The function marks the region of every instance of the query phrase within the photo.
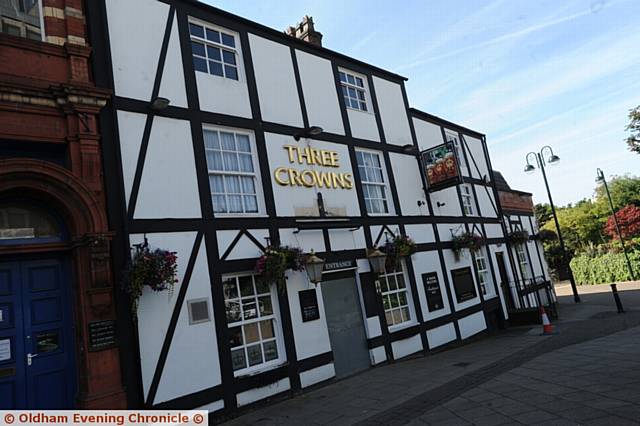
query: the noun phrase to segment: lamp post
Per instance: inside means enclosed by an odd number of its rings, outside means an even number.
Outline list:
[[[554,220],[557,231],[559,241],[563,256],[563,260],[568,272],[574,300],[577,304],[581,301],[569,262],[562,235],[556,212],[549,187],[545,169],[547,164],[554,165],[558,163],[560,159],[557,155],[554,154],[552,148],[544,145],[538,153],[534,152],[530,152],[525,156],[526,164],[524,171],[529,174],[535,172],[535,166],[529,162],[529,158],[532,154],[535,157],[538,167],[541,170],[545,185]],[[545,162],[544,151],[548,151],[548,157]]]
[[[631,280],[635,280],[635,276],[626,248],[620,229],[616,214],[610,193],[603,171],[599,168],[597,168],[597,173],[596,182],[604,184],[605,191],[607,195],[617,233],[621,243],[623,251],[627,264],[628,269],[630,274]]]

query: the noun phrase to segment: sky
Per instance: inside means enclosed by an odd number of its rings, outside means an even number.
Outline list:
[[[407,77],[406,88],[411,106],[485,134],[494,169],[501,171],[512,188],[534,193],[534,202],[547,202],[547,196],[540,171],[530,175],[523,172],[527,153],[540,151],[547,144],[562,161],[547,170],[552,194],[557,205],[564,205],[594,196],[596,168],[602,168],[608,178],[615,175],[640,175],[640,155],[629,152],[625,143],[628,110],[640,104],[640,0],[428,0],[363,1],[349,0],[204,0],[209,4],[279,30],[295,24],[306,14],[313,17],[317,30],[323,33],[323,46]]]

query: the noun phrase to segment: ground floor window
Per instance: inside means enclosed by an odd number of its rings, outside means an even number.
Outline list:
[[[260,281],[256,276],[249,274],[244,275],[230,276],[223,277],[223,287],[226,316],[230,334],[230,343],[233,371],[240,371],[253,369],[266,364],[277,363],[280,359],[278,316],[276,297],[274,286]]]
[[[411,315],[409,297],[406,281],[404,274],[403,266],[401,264],[400,269],[380,275],[379,279],[380,283],[380,289],[382,297],[386,320],[389,327],[398,325],[412,321]]]
[[[525,248],[524,244],[517,244],[516,249],[517,258],[522,276],[522,280],[527,280],[531,279],[531,273],[530,275],[529,265],[526,252],[525,253]]]
[[[478,275],[480,290],[483,296],[487,294],[487,289],[490,283],[490,279],[489,272],[486,259],[485,254],[481,248],[475,255],[475,262],[476,270]]]

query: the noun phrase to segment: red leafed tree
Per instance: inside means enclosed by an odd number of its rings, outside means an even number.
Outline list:
[[[623,238],[628,238],[640,235],[640,208],[632,204],[629,204],[615,213],[620,229]],[[606,224],[604,230],[612,239],[619,239],[616,229],[613,214],[608,219]]]

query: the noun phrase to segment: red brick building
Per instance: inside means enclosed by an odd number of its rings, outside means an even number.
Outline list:
[[[0,215],[0,404],[3,408],[123,408],[127,406],[121,378],[121,360],[115,332],[114,278],[111,269],[110,230],[106,213],[101,156],[101,140],[97,125],[97,116],[111,94],[94,86],[90,69],[91,48],[88,44],[83,1],[76,0],[1,0],[0,5]]]

